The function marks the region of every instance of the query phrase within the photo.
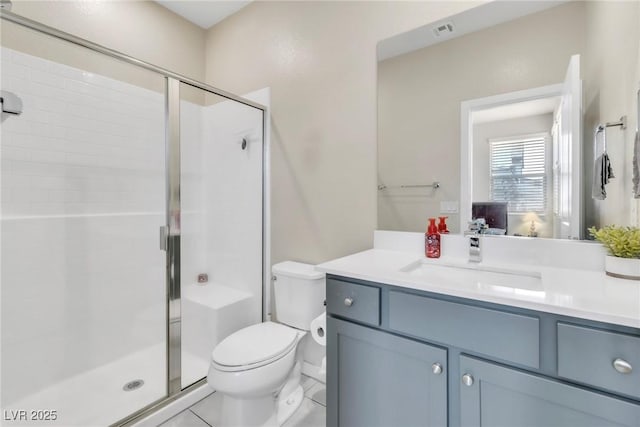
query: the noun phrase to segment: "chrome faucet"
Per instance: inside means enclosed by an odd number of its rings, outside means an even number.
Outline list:
[[[480,218],[469,222],[469,228],[464,233],[465,237],[469,237],[469,262],[473,262],[478,263],[482,261],[481,242],[481,236],[486,227],[486,223],[484,219]]]
[[[476,232],[465,232],[465,235],[469,237],[470,244],[469,249],[469,261],[472,262],[478,263],[482,261],[482,258],[480,242],[480,234]]]

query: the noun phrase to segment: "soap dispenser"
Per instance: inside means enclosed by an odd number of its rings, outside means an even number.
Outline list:
[[[440,235],[438,231],[438,227],[436,225],[436,218],[429,218],[429,224],[427,229],[427,233],[425,233],[425,253],[426,257],[431,258],[440,258]]]
[[[441,234],[448,234],[449,232],[448,227],[447,229],[446,219],[448,219],[449,218],[445,216],[441,216],[437,218],[439,218],[438,229],[438,233]]]

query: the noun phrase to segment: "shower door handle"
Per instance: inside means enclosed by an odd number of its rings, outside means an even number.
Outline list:
[[[161,250],[166,251],[168,250],[168,226],[164,225],[166,226],[161,226],[159,229],[159,245]]]

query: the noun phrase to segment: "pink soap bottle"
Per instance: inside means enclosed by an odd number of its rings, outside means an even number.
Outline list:
[[[425,253],[426,257],[431,258],[440,258],[440,234],[438,233],[438,229],[436,225],[436,218],[429,218],[429,225],[427,231],[425,234]]]

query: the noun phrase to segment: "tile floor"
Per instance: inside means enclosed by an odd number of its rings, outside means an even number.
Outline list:
[[[305,393],[305,398],[301,406],[287,422],[282,427],[326,427],[326,393],[325,384],[319,382],[312,378],[303,375],[302,383]],[[184,411],[163,423],[158,427],[216,427],[220,411],[221,397],[219,393],[213,393],[208,396]]]

